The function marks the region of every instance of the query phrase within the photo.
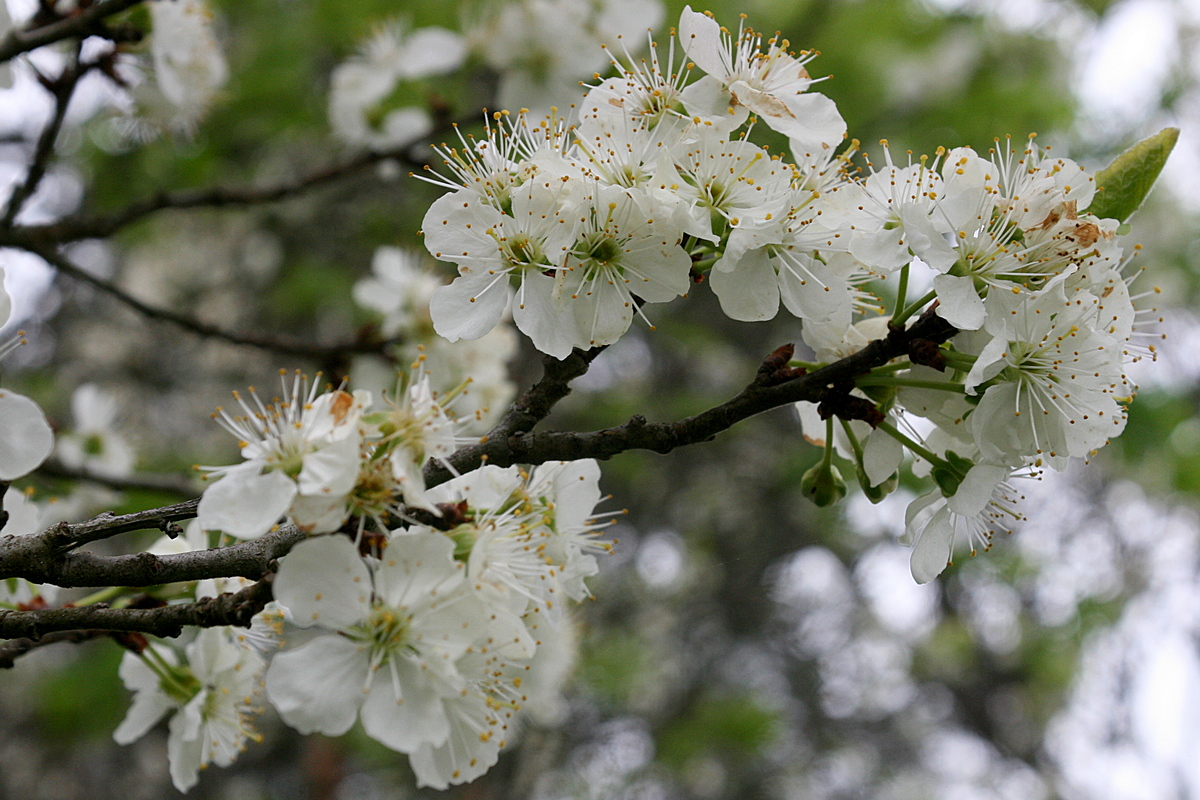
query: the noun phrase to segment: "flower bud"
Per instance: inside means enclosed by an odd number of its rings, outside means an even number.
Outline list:
[[[872,486],[868,477],[860,463],[856,468],[856,476],[859,484],[864,494],[872,504],[877,504],[897,488],[899,479],[899,473],[895,472],[888,478],[876,486]]]
[[[801,482],[801,492],[819,507],[825,507],[840,501],[845,495],[847,491],[846,484],[836,466],[823,460],[804,473]]]

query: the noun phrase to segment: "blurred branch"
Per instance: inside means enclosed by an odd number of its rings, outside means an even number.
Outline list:
[[[387,150],[367,152],[342,164],[330,166],[297,180],[269,187],[251,188],[232,188],[220,187],[173,192],[162,192],[110,214],[68,217],[57,222],[20,228],[3,235],[0,244],[29,248],[35,248],[84,239],[109,237],[130,224],[163,210],[252,206],[285,200],[388,160],[399,160],[412,169],[425,169],[425,162],[413,156],[410,151],[422,142],[445,133],[448,126],[421,138]]]
[[[810,373],[795,375],[786,367],[786,358],[776,365],[777,353],[768,358],[754,380],[734,398],[718,406],[676,422],[650,423],[638,414],[622,425],[592,432],[569,432],[555,431],[494,437],[458,451],[447,460],[460,474],[477,468],[484,463],[503,466],[589,458],[606,459],[628,450],[643,449],[662,453],[707,440],[745,419],[771,409],[801,401],[818,402],[845,394],[854,378],[897,357],[908,354],[918,342],[945,342],[958,331],[930,310],[908,330],[892,330],[886,338],[873,341],[855,354]],[[430,487],[452,477],[444,466],[431,460],[425,467],[425,480]]]
[[[90,35],[105,35],[109,32],[104,24],[105,19],[138,4],[144,0],[100,0],[89,7],[80,9],[57,21],[23,30],[12,30],[0,40],[0,62],[7,61],[21,54],[52,43],[72,37],[84,38]]]
[[[61,272],[87,283],[144,316],[156,320],[169,323],[202,337],[215,339],[236,345],[247,346],[293,356],[316,360],[334,360],[352,354],[379,354],[389,345],[396,343],[400,340],[366,340],[327,345],[303,342],[288,338],[235,333],[170,310],[149,305],[110,283],[93,275],[75,264],[56,250],[48,247],[27,247],[29,251],[42,258]]]
[[[37,475],[60,479],[86,481],[120,491],[147,491],[167,493],[190,498],[195,496],[201,489],[195,483],[181,475],[169,474],[139,474],[129,477],[120,477],[99,474],[86,469],[70,467],[55,459],[43,463],[36,471]]]
[[[177,637],[185,626],[233,626],[248,627],[252,618],[272,599],[271,575],[241,591],[203,599],[193,603],[161,606],[157,608],[111,608],[103,604],[90,606],[24,611],[0,610],[0,637],[37,640],[46,634],[59,631],[77,631],[83,629],[94,629],[112,631],[135,631],[162,637]]]
[[[0,669],[11,669],[14,665],[16,659],[35,649],[45,646],[63,642],[78,643],[106,635],[106,631],[98,630],[62,630],[49,633],[38,639],[22,638],[13,639],[0,645]]]
[[[24,180],[13,190],[0,222],[0,227],[10,228],[27,200],[34,194],[45,174],[69,105],[80,80],[94,65],[82,64],[79,57],[82,43],[76,40],[69,63],[55,80],[42,79],[41,83],[54,97],[54,110],[40,134]]]

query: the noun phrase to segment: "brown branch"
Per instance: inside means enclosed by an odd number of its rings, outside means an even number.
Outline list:
[[[515,401],[511,405],[499,422],[483,437],[484,441],[495,438],[506,438],[515,434],[528,432],[550,413],[554,405],[570,393],[570,381],[586,373],[592,362],[607,346],[603,346],[584,351],[576,349],[565,359],[559,360],[549,356],[543,356],[543,376]]]
[[[49,583],[63,587],[102,587],[117,586],[142,587],[223,577],[243,577],[259,581],[267,572],[271,561],[282,557],[296,544],[309,536],[292,525],[286,525],[259,538],[227,547],[160,556],[146,552],[127,555],[104,556],[85,551],[67,552],[56,544],[57,529],[53,528],[43,534],[21,537],[0,537],[0,576],[21,578],[36,583]]]
[[[162,528],[171,523],[195,517],[199,499],[193,499],[178,504],[117,516],[107,512],[85,522],[72,524],[62,523],[49,529],[41,535],[46,536],[49,544],[55,548],[65,550],[73,549],[85,544],[132,531]]]
[[[214,598],[206,598],[193,603],[162,606],[157,608],[111,608],[103,604],[89,606],[25,611],[0,610],[0,637],[37,640],[47,634],[60,631],[77,631],[83,629],[114,631],[135,631],[161,637],[174,637],[180,634],[184,626],[212,627],[217,626],[233,626],[248,627],[252,618],[272,599],[270,576],[235,594],[226,593]]]
[[[21,54],[52,43],[72,37],[84,37],[95,34],[104,35],[107,31],[103,23],[106,18],[121,12],[143,1],[141,0],[100,0],[91,6],[52,23],[25,30],[12,30],[0,40],[0,62],[7,61]]]
[[[202,337],[215,339],[239,346],[247,346],[287,355],[316,360],[333,360],[356,354],[378,354],[389,345],[399,343],[399,339],[387,340],[360,340],[327,345],[318,344],[280,337],[272,337],[254,334],[239,334],[170,310],[149,305],[110,283],[77,266],[54,248],[30,246],[26,249],[42,258],[61,272],[90,285],[147,318],[168,323]]]
[[[393,148],[364,153],[341,164],[329,166],[297,180],[273,186],[256,188],[237,188],[219,187],[171,192],[163,191],[110,214],[70,217],[52,223],[23,227],[6,234],[0,242],[6,245],[33,248],[92,238],[106,238],[133,223],[164,210],[205,208],[238,207],[267,204],[287,199],[350,175],[387,160],[399,160],[415,169],[424,169],[424,162],[410,154],[412,149],[430,137],[426,136]]]
[[[11,669],[14,665],[17,658],[33,650],[41,647],[64,642],[79,643],[106,635],[106,631],[96,630],[63,630],[49,633],[36,640],[27,638],[19,638],[13,639],[0,645],[0,669]]]
[[[605,459],[629,450],[642,449],[665,453],[682,446],[703,442],[743,420],[768,410],[801,401],[821,402],[831,390],[841,391],[847,381],[908,352],[915,341],[945,342],[958,331],[930,310],[908,330],[892,330],[886,338],[871,342],[857,353],[813,372],[796,376],[786,371],[782,373],[762,372],[736,396],[723,404],[676,422],[650,423],[639,415],[616,427],[588,432],[561,432],[524,433],[489,439],[459,450],[447,459],[460,474],[475,469],[484,463],[503,466],[589,458]],[[451,478],[450,470],[431,460],[425,467],[426,485],[433,486]]]

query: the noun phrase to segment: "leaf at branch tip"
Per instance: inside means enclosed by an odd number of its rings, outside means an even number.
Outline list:
[[[1106,168],[1096,173],[1095,177],[1098,191],[1087,211],[1101,218],[1115,219],[1124,222],[1139,208],[1153,186],[1178,139],[1179,128],[1164,128],[1158,133],[1136,144],[1120,155]]]

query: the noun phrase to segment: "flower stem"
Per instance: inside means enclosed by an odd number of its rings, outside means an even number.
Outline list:
[[[943,350],[941,353],[947,364],[959,370],[968,371],[973,368],[978,357],[952,350]]]
[[[895,377],[881,376],[875,377],[870,375],[856,381],[858,387],[881,386],[906,387],[929,389],[965,394],[965,387],[959,383],[948,381],[920,380]]]
[[[75,606],[84,606],[107,601],[122,594],[126,590],[125,587],[118,587],[114,586],[98,591],[79,600],[75,601]]]
[[[936,291],[930,291],[910,305],[905,308],[892,318],[891,323],[892,327],[900,327],[914,314],[937,297]]]
[[[945,461],[938,457],[925,447],[898,430],[895,426],[884,419],[875,426],[894,438],[916,455],[924,459],[934,466],[947,465]]]
[[[855,454],[856,461],[861,464],[863,457],[863,449],[848,420],[841,419],[841,424],[844,431]]]
[[[793,359],[788,362],[788,367],[801,368],[811,372],[828,365],[821,362],[811,362],[795,359]]]
[[[883,365],[872,369],[865,375],[870,376],[880,376],[894,373],[903,370],[912,368],[912,363],[906,359],[897,363]]]
[[[834,447],[834,416],[832,415],[826,419],[826,444],[825,451],[822,462],[825,467],[829,467],[832,462],[832,458]]]
[[[901,268],[895,309],[898,314],[904,307],[906,302],[910,269],[910,264],[906,264]]]

